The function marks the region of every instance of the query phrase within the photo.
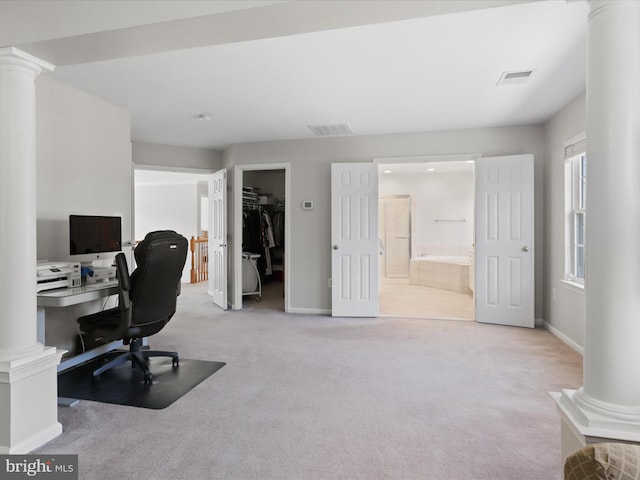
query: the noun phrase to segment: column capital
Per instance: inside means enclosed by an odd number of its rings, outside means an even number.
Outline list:
[[[10,46],[0,48],[0,67],[4,65],[10,65],[21,66],[32,70],[36,75],[40,74],[43,70],[52,71],[56,68],[51,64],[34,56],[14,47]]]

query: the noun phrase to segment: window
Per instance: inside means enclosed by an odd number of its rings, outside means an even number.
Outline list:
[[[565,280],[584,285],[586,270],[585,257],[586,207],[587,165],[585,149],[585,140],[583,136],[565,146],[565,274]]]

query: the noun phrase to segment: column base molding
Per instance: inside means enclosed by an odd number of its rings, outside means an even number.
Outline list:
[[[568,456],[587,445],[604,442],[614,442],[640,444],[640,417],[623,413],[616,414],[603,409],[597,409],[584,401],[584,395],[580,391],[565,389],[560,392],[551,392],[550,394],[554,400],[561,418],[561,450],[563,464]]]
[[[50,426],[26,439],[19,444],[7,446],[0,445],[0,454],[6,455],[13,454],[27,454],[43,446],[60,435],[62,434],[63,428],[61,424],[57,421]]]
[[[57,367],[65,351],[50,347],[43,347],[41,350],[23,358],[0,362],[0,454],[26,454],[42,446],[62,433],[62,425],[58,422],[57,399]]]

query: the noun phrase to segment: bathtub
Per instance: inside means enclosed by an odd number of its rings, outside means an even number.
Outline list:
[[[470,286],[470,268],[471,262],[469,256],[421,255],[410,259],[409,279],[410,284],[442,289],[463,293],[472,293]]]

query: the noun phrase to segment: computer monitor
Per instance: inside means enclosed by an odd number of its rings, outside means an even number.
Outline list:
[[[121,230],[121,217],[115,216],[71,215],[69,217],[69,252],[73,259],[80,262],[94,261],[104,259],[110,257],[107,253],[121,251],[122,247]]]

